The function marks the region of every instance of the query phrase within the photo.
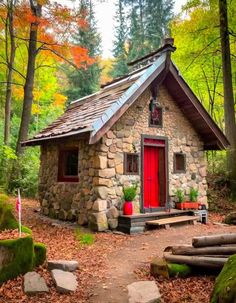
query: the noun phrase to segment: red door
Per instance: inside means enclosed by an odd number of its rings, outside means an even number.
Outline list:
[[[143,166],[144,172],[144,177],[143,175],[144,181],[143,183],[144,187],[144,208],[156,208],[160,207],[160,192],[159,171],[159,151],[158,147],[154,146],[144,146],[144,168]]]

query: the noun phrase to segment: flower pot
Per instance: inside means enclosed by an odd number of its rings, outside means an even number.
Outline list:
[[[123,207],[123,214],[126,215],[132,215],[133,213],[133,205],[132,201],[125,201]]]
[[[184,202],[179,202],[175,203],[175,207],[178,209],[182,210],[191,209],[198,209],[199,205],[199,202],[196,202],[186,201]]]

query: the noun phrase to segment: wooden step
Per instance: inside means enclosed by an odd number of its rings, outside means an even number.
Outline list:
[[[176,216],[178,217],[173,217],[161,219],[156,220],[146,221],[146,224],[149,225],[160,226],[164,225],[164,226],[168,227],[173,224],[178,223],[187,223],[185,222],[193,223],[198,222],[196,221],[200,218],[197,216]]]

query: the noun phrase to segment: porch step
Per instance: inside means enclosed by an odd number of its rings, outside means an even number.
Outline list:
[[[147,226],[148,225],[155,226],[161,226],[163,225],[167,228],[169,228],[170,225],[178,223],[191,223],[195,224],[199,218],[198,216],[180,216],[176,217],[173,217],[161,219],[156,220],[146,221]]]

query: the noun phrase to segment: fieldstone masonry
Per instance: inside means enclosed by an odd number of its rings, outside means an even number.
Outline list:
[[[181,111],[164,86],[161,86],[158,99],[163,108],[163,128],[149,127],[149,111],[150,91],[146,90],[126,112],[103,137],[98,143],[90,146],[86,140],[79,140],[72,139],[63,141],[62,146],[77,146],[79,151],[79,183],[73,183],[57,182],[58,164],[58,152],[60,144],[51,143],[42,145],[39,196],[43,214],[66,220],[77,220],[80,225],[89,224],[91,228],[99,231],[116,228],[119,211],[122,207],[122,187],[126,186],[135,181],[139,183],[138,194],[135,204],[135,211],[140,212],[140,175],[124,175],[124,152],[133,152],[141,153],[141,134],[168,137],[169,188],[169,194],[172,201],[174,197],[174,193],[177,188],[182,188],[187,195],[191,187],[197,188],[199,192],[199,202],[207,203],[206,191],[207,187],[206,178],[206,163],[204,158],[203,143],[191,124]],[[173,169],[173,156],[175,152],[183,152],[186,156],[186,173],[174,174]]]

